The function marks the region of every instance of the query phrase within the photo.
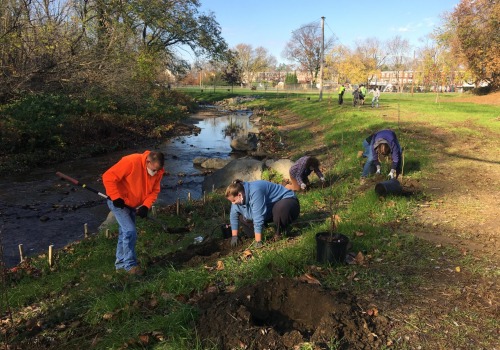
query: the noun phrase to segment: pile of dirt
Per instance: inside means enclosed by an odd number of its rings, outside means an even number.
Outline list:
[[[316,349],[378,349],[390,343],[387,335],[393,325],[387,317],[380,315],[376,309],[363,310],[358,304],[355,297],[346,293],[328,290],[316,284],[309,284],[287,278],[276,278],[269,281],[264,281],[252,286],[245,287],[233,293],[221,294],[203,310],[197,324],[197,333],[207,346],[216,345],[222,349],[290,349],[305,343],[314,343]]]

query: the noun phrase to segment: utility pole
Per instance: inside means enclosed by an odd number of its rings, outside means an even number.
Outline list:
[[[324,24],[325,16],[321,17],[321,28],[322,32],[321,51],[320,71],[320,86],[319,101],[322,101],[323,89],[323,80],[324,60]]]

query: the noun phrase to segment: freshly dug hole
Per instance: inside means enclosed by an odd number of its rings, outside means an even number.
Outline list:
[[[222,349],[244,348],[249,349],[287,349],[305,342],[312,342],[321,348],[328,349],[328,345],[335,341],[341,344],[340,349],[377,349],[387,343],[386,336],[390,327],[390,321],[384,316],[371,317],[364,313],[356,301],[355,297],[342,292],[326,290],[320,286],[307,284],[288,278],[277,278],[243,288],[234,293],[221,295],[203,311],[197,325],[197,332],[207,347],[215,343]]]

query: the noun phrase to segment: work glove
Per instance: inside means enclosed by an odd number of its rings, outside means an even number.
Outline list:
[[[325,182],[325,178],[323,176],[322,178],[321,176],[320,181],[324,183]]]
[[[237,246],[239,242],[238,241],[238,236],[232,236],[231,239],[231,247],[235,247]]]
[[[255,246],[256,249],[262,248],[263,246],[263,242],[261,241],[256,241]]]
[[[396,178],[396,171],[395,169],[391,169],[390,174],[389,172],[388,177],[390,177],[390,179],[392,179]]]
[[[307,186],[305,183],[302,183],[300,186],[302,190],[305,190]]]
[[[123,199],[122,198],[118,198],[114,200],[113,201],[113,205],[117,208],[123,209],[125,207],[125,203]]]
[[[377,174],[381,174],[381,169],[380,165],[377,165],[376,168],[377,168],[376,173]]]
[[[141,205],[137,210],[137,215],[142,218],[146,218],[147,217],[149,208],[147,206]]]

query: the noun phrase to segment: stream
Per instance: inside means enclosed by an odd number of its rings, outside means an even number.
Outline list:
[[[12,267],[20,262],[18,245],[22,243],[25,256],[31,256],[47,251],[51,244],[56,250],[84,237],[84,224],[87,224],[89,234],[97,232],[99,226],[106,218],[109,212],[104,199],[89,191],[59,179],[54,173],[59,171],[72,177],[83,183],[104,193],[101,176],[111,166],[126,154],[141,153],[148,148],[139,148],[109,153],[102,156],[65,162],[53,167],[35,169],[30,173],[1,178],[0,187],[0,243],[3,247],[3,257],[6,267]],[[225,130],[230,126],[236,126],[240,134],[247,134],[252,127],[250,120],[251,111],[236,111],[226,115],[207,117],[205,113],[196,114],[191,117],[200,131],[192,135],[176,137],[166,140],[154,149],[166,153],[165,167],[166,173],[161,182],[161,192],[155,204],[166,205],[175,203],[178,197],[182,202],[190,195],[193,200],[202,197],[203,169],[194,166],[193,161],[196,157],[219,158],[231,158],[239,156],[231,153],[231,136],[226,135]]]

